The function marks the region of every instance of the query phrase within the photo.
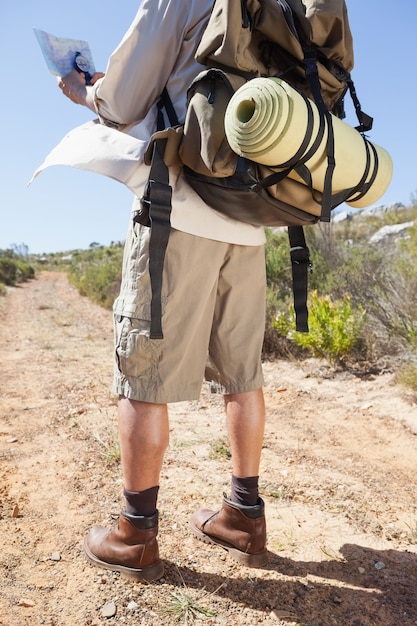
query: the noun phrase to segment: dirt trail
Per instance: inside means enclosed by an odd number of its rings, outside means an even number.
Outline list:
[[[206,625],[401,626],[417,626],[417,531],[416,456],[417,408],[388,373],[363,381],[345,373],[329,377],[322,363],[312,360],[300,364],[281,361],[265,364],[268,422],[261,476],[261,494],[266,502],[270,564],[265,570],[251,570],[232,564],[221,550],[194,541],[187,528],[189,515],[203,502],[216,508],[228,486],[229,468],[221,398],[204,390],[199,402],[171,406],[171,442],[162,477],[159,507],[161,518],[160,548],[167,572],[157,584],[142,585],[90,566],[82,552],[82,538],[92,523],[114,524],[123,501],[119,466],[113,461],[116,437],[115,400],[111,393],[112,361],[112,315],[79,296],[63,274],[42,272],[37,279],[11,291],[0,303],[0,536],[1,548],[0,625],[5,626],[101,626],[105,624],[170,625],[176,623],[175,603],[181,601],[188,614],[177,623],[193,623],[197,609],[207,609]]]

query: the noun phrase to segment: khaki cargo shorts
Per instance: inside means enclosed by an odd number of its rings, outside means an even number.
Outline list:
[[[151,294],[148,267],[149,229],[136,224],[130,228],[126,242],[121,292],[114,305],[115,357],[114,392],[131,399],[155,403],[167,403],[198,399],[204,379],[209,380],[221,393],[240,393],[259,389],[263,383],[261,358],[265,321],[265,259],[263,246],[243,246],[214,241],[171,229],[164,265],[162,293],[162,317],[163,339],[149,339]]]

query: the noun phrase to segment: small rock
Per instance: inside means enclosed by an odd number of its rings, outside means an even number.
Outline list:
[[[17,504],[13,507],[12,514],[12,518],[17,518],[19,515],[19,508]]]
[[[384,569],[385,568],[385,564],[381,561],[379,561],[375,563],[375,569],[380,570]]]
[[[133,600],[129,602],[127,606],[127,610],[131,611],[135,611],[140,606]]]
[[[61,560],[61,556],[59,552],[55,552],[53,553],[52,553],[50,558],[52,562],[53,561],[57,562]]]
[[[359,573],[364,574],[366,570],[364,569],[366,568],[360,567],[358,569]]]
[[[18,438],[16,437],[12,437],[8,439],[7,438],[7,443],[14,443],[18,442]]]
[[[19,606],[28,607],[33,607],[35,606],[35,602],[31,600],[23,598],[18,602]]]
[[[336,604],[341,604],[342,602],[342,601],[341,597],[337,596],[334,596],[333,598],[333,602]]]
[[[103,606],[101,610],[101,615],[104,617],[108,618],[112,617],[116,615],[117,609],[116,604],[112,601],[110,601]]]

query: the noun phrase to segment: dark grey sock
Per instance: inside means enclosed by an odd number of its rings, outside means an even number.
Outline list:
[[[230,500],[235,503],[247,506],[253,506],[257,504],[259,495],[258,488],[259,476],[247,477],[237,477],[232,474],[231,485],[231,493]]]
[[[159,488],[159,486],[155,486],[143,491],[130,491],[124,488],[124,494],[126,502],[126,512],[132,515],[139,516],[144,516],[148,517],[153,515],[155,513]]]

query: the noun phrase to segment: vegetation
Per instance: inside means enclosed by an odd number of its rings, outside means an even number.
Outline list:
[[[114,244],[109,247],[96,245],[92,246],[86,251],[78,251],[73,254],[71,260],[68,270],[69,281],[77,288],[81,295],[86,296],[94,302],[108,309],[111,309],[120,287],[122,267],[123,247],[121,244]]]
[[[299,358],[312,354],[323,357],[335,366],[344,366],[375,363],[388,358],[396,358],[404,380],[416,379],[417,317],[417,225],[408,229],[405,236],[396,236],[379,243],[372,243],[371,237],[382,227],[417,220],[417,207],[414,202],[410,207],[400,207],[374,215],[359,214],[338,223],[319,224],[305,228],[313,269],[309,276],[309,334],[296,332],[293,308],[292,283],[288,238],[285,229],[267,229],[266,262],[267,284],[267,317],[263,356]],[[58,254],[29,257],[24,246],[0,252],[0,296],[2,285],[11,285],[34,276],[34,269],[47,268],[67,271],[71,283],[85,296],[107,309],[111,308],[120,286],[123,251],[123,243],[112,243],[108,248],[95,243],[89,249]]]
[[[214,459],[231,459],[231,453],[230,448],[228,442],[223,439],[219,439],[212,442],[210,447],[210,451],[209,458]]]
[[[170,592],[169,597],[165,605],[159,612],[163,616],[168,616],[173,622],[185,624],[193,624],[196,620],[200,621],[208,617],[213,617],[217,615],[216,611],[205,606],[204,602],[207,596],[213,595],[204,591],[197,591],[180,588],[178,591]]]
[[[341,300],[333,300],[328,296],[318,296],[317,291],[313,291],[310,298],[309,333],[298,332],[294,330],[294,312],[291,306],[287,316],[278,313],[272,323],[279,333],[291,339],[298,346],[311,349],[314,356],[323,357],[333,364],[340,364],[343,358],[351,354],[358,342],[362,330],[365,312],[361,305],[353,310],[350,295],[345,295]]]
[[[413,391],[413,392],[417,392],[417,363],[411,360],[408,360],[400,367],[397,373],[397,380],[406,387]]]
[[[0,250],[0,296],[6,294],[6,286],[13,286],[31,279],[35,277],[35,269],[22,254],[16,249],[12,248],[7,250]]]
[[[286,232],[268,232],[266,258],[268,290],[267,299],[267,327],[265,337],[265,352],[278,356],[310,354],[320,355],[336,365],[363,362],[373,362],[390,357],[398,358],[400,362],[410,360],[415,353],[417,336],[417,226],[407,230],[406,236],[386,239],[381,243],[370,244],[371,237],[384,226],[413,221],[417,218],[417,209],[414,205],[367,217],[359,215],[339,223],[313,225],[305,229],[313,267],[309,280],[309,334],[296,333],[291,288],[291,272]]]

